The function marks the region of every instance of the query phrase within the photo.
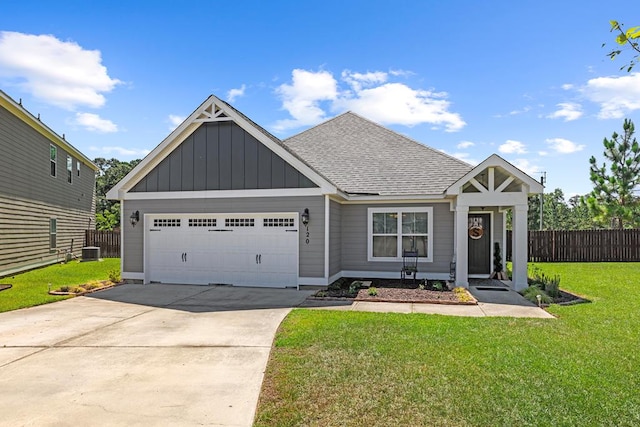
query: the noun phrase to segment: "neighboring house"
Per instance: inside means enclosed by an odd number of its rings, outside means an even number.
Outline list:
[[[6,94],[0,90],[0,276],[4,276],[23,270],[53,263],[63,259],[67,253],[80,254],[84,236],[84,230],[95,227],[95,175],[97,168],[89,159],[30,113]]]
[[[403,249],[419,250],[418,278],[449,279],[451,266],[455,265],[455,282],[467,287],[469,277],[487,277],[492,271],[494,241],[505,247],[506,210],[513,209],[513,287],[520,289],[526,286],[527,250],[527,195],[542,192],[541,184],[495,154],[475,167],[403,136],[350,112],[345,113],[283,141],[272,135],[225,102],[212,95],[108,193],[108,198],[121,200],[122,218],[132,221],[123,225],[122,275],[125,279],[143,282],[277,286],[326,285],[341,277],[400,278]]]

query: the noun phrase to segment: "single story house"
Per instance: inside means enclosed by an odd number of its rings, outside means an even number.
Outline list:
[[[399,278],[404,250],[418,250],[418,278],[449,280],[452,265],[457,286],[468,286],[469,277],[488,277],[492,271],[495,242],[506,248],[506,211],[513,210],[513,288],[527,287],[527,197],[543,191],[541,184],[496,154],[474,166],[383,127],[349,111],[285,140],[278,139],[227,103],[212,95],[202,104],[106,195],[121,202],[122,232],[122,278],[145,283],[228,284],[250,286],[290,287],[327,285],[341,277]]]
[[[95,229],[95,181],[98,168],[93,162],[61,136],[24,108],[21,101],[16,101],[0,89],[0,277],[60,261],[73,254],[80,255],[86,229]]]

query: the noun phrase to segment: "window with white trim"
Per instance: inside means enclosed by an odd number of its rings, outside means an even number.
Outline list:
[[[53,145],[50,145],[50,174],[52,177],[56,177],[57,161],[57,147]]]
[[[77,160],[76,163],[76,171],[77,177],[80,177],[81,169],[81,165],[80,161]]]
[[[368,261],[401,261],[403,250],[418,251],[419,261],[433,261],[432,251],[433,243],[432,239],[433,227],[433,207],[405,207],[401,208],[368,208]]]
[[[50,218],[49,223],[49,236],[50,250],[55,250],[57,247],[57,219],[55,218]]]
[[[72,157],[68,155],[67,158],[67,179],[68,183],[72,183],[73,167],[73,159]]]

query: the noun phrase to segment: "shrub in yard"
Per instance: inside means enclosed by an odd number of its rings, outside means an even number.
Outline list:
[[[443,283],[439,281],[437,281],[432,284],[432,286],[433,290],[440,291],[442,291],[444,288]]]
[[[538,305],[538,300],[537,296],[540,295],[540,303],[545,304],[552,304],[553,300],[547,293],[538,286],[530,286],[523,291],[522,295],[528,300]]]
[[[68,286],[64,286],[60,287],[59,291],[62,292],[68,292],[70,291],[70,287]]]
[[[109,270],[108,273],[108,277],[110,281],[116,283],[121,281],[121,276],[119,271],[117,270]]]
[[[554,298],[560,296],[559,286],[560,280],[560,276],[555,275],[552,277],[545,277],[544,285],[544,289],[546,293],[550,296]]]
[[[460,302],[468,302],[472,301],[472,298],[464,287],[456,287],[452,290]]]
[[[368,290],[368,294],[371,296],[377,296],[378,294],[377,289],[374,287],[370,287]]]
[[[321,290],[317,292],[315,296],[318,297],[326,297],[328,295],[327,291]]]

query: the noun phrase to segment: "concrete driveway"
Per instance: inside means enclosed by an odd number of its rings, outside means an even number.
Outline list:
[[[133,426],[172,425],[251,426],[265,368],[276,329],[291,308],[301,303],[311,293],[293,290],[172,285],[124,285],[110,290],[47,305],[0,314],[0,425],[14,426],[119,425]]]

